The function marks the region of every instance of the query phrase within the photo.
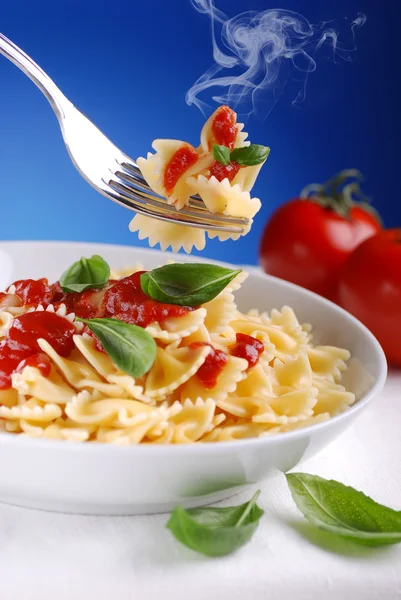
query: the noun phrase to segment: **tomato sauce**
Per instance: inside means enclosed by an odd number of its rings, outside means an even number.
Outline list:
[[[260,355],[264,352],[264,344],[257,339],[251,336],[241,333],[236,333],[236,342],[235,346],[231,350],[231,355],[244,359],[248,361],[248,369],[254,366],[258,363]]]
[[[228,360],[228,355],[223,351],[217,349],[205,342],[192,342],[189,347],[192,348],[196,348],[204,346],[210,346],[211,350],[202,366],[199,369],[196,374],[204,387],[208,389],[214,388],[217,384],[218,378],[222,371]]]
[[[59,281],[56,282],[50,286],[52,293],[52,303],[54,304],[59,302],[67,295],[62,289]]]
[[[238,131],[236,123],[236,114],[230,107],[223,105],[217,109],[211,127],[212,138],[209,142],[210,150],[214,143],[225,146],[232,150],[234,149]]]
[[[46,279],[36,280],[22,280],[15,283],[16,293],[22,305],[27,306],[41,304],[45,306],[53,304],[56,310],[61,304],[65,304],[68,312],[74,312],[77,317],[90,319],[91,318],[114,317],[129,323],[145,327],[151,323],[163,321],[169,318],[185,316],[195,308],[163,303],[152,299],[142,291],[140,283],[140,276],[147,271],[141,271],[116,281],[112,280],[102,289],[89,289],[82,292],[70,293],[63,292],[59,282],[49,286]],[[10,296],[8,294],[0,293],[0,303]]]
[[[41,304],[45,306],[53,304],[56,310],[61,304],[65,304],[68,312],[74,312],[77,317],[88,319],[106,317],[111,317],[143,327],[153,322],[161,322],[169,318],[185,316],[195,308],[162,303],[152,299],[142,291],[140,281],[141,271],[117,281],[112,280],[102,289],[91,289],[78,293],[65,293],[58,282],[49,286],[47,279],[31,280],[21,280],[14,283],[16,290],[14,297],[21,304],[27,306]],[[0,344],[0,389],[10,388],[12,373],[26,366],[35,366],[46,376],[50,375],[51,362],[40,350],[36,340],[42,338],[48,341],[59,355],[68,356],[73,348],[74,326],[66,319],[50,312],[43,311],[24,314],[14,319],[5,339]],[[96,340],[96,348],[100,351],[105,351],[98,339],[86,326],[85,330]],[[0,303],[9,298],[8,294],[0,293]]]
[[[37,355],[40,351],[37,341],[41,337],[51,345],[58,354],[64,357],[69,356],[73,349],[73,336],[75,332],[75,328],[68,320],[50,312],[43,311],[27,313],[15,318],[5,338],[0,344],[0,389],[7,389],[11,387],[11,376],[17,369],[23,360],[32,360],[37,363],[41,363],[41,369],[48,370],[41,359],[32,359],[32,355]]]
[[[27,366],[35,367],[39,370],[44,377],[48,377],[51,372],[51,363],[50,359],[46,354],[42,353],[36,353],[21,361],[15,371],[20,372]]]
[[[241,167],[242,166],[232,160],[228,165],[224,165],[216,160],[212,165],[210,169],[210,176],[214,176],[219,182],[226,178],[231,182],[234,179]]]
[[[142,291],[140,283],[140,276],[147,271],[141,271],[135,273],[120,280],[107,290],[104,296],[103,302],[104,310],[104,316],[117,318],[125,322],[145,327],[153,322],[161,322],[169,318],[186,316],[194,308],[162,303],[152,299]]]
[[[30,279],[14,281],[15,293],[21,301],[23,306],[36,306],[41,304],[45,307],[51,303],[53,296],[52,291],[47,279],[43,278],[36,280]]]
[[[102,303],[104,296],[106,292],[106,288],[101,290],[97,289],[89,289],[82,292],[65,293],[58,301],[55,305],[56,309],[61,304],[65,304],[68,312],[73,312],[78,317],[87,319],[103,317],[104,315],[104,309]]]
[[[195,148],[189,144],[183,144],[174,154],[170,160],[166,165],[164,172],[163,184],[165,189],[168,194],[172,192],[180,177],[184,174],[187,169],[195,164],[199,157]]]

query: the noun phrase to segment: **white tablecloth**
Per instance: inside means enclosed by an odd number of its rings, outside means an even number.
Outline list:
[[[401,597],[401,545],[378,549],[358,548],[340,540],[334,549],[328,546],[324,534],[308,528],[292,502],[283,474],[260,485],[262,491],[260,502],[266,513],[252,541],[233,555],[218,559],[207,559],[188,550],[177,542],[165,527],[167,515],[139,517],[85,517],[47,513],[0,505],[0,600],[107,600],[111,599],[162,600],[275,600],[384,599]],[[357,420],[355,424],[317,457],[300,466],[300,470],[339,480],[363,490],[382,503],[401,509],[401,373],[392,373],[383,393]],[[229,504],[239,503],[251,497],[251,490],[232,499]]]

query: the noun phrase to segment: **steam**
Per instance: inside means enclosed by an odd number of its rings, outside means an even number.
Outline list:
[[[198,12],[206,15],[210,18],[214,64],[196,81],[186,94],[187,105],[195,104],[206,115],[210,107],[205,92],[217,88],[223,88],[221,95],[212,95],[211,99],[218,104],[228,104],[242,113],[253,114],[265,119],[282,94],[289,78],[297,82],[297,92],[293,104],[298,105],[305,100],[308,75],[317,69],[317,54],[323,53],[323,47],[329,50],[334,62],[337,57],[349,61],[355,49],[355,31],[366,23],[366,16],[360,12],[352,22],[343,18],[342,23],[326,22],[313,25],[302,15],[292,11],[281,9],[270,9],[260,12],[248,11],[230,18],[214,6],[213,0],[190,0],[191,4]]]

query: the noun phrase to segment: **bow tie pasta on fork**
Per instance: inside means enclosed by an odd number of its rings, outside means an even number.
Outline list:
[[[200,146],[196,148],[186,142],[176,140],[158,139],[153,142],[154,154],[148,153],[147,158],[138,158],[137,163],[147,183],[158,194],[164,197],[179,210],[188,204],[191,196],[198,195],[211,213],[221,213],[227,216],[249,218],[249,225],[242,235],[249,233],[253,218],[262,206],[259,198],[252,198],[250,194],[259,172],[269,153],[269,148],[258,145],[251,145],[241,123],[237,123],[237,114],[227,106],[220,106],[206,122],[201,132]],[[147,239],[152,247],[158,244],[164,250],[171,246],[173,251],[177,251],[181,248],[190,253],[193,247],[201,251],[206,245],[206,232],[210,238],[218,237],[222,241],[229,239],[238,239],[241,235],[210,231],[168,223],[137,214],[131,222],[130,230],[138,233],[139,239]]]

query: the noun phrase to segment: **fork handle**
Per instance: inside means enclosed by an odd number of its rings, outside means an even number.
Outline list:
[[[48,100],[54,111],[59,118],[64,116],[64,107],[70,102],[47,74],[21,49],[0,32],[0,54],[2,54],[13,63],[31,79],[43,93]]]

